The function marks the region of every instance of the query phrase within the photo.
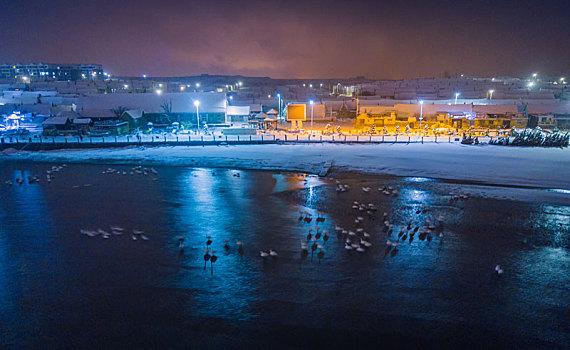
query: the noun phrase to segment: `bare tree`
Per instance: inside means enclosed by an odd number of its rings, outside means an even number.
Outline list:
[[[123,106],[119,106],[111,111],[119,118],[121,117],[123,113],[127,111],[127,108]]]
[[[166,100],[161,103],[161,105],[160,105],[164,112],[164,113],[168,114],[172,113],[172,100],[170,99],[171,100]]]

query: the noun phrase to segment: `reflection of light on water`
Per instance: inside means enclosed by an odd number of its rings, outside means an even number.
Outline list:
[[[423,177],[407,177],[403,179],[410,182],[425,182],[434,181],[434,179],[427,178]]]
[[[550,189],[549,191],[553,192],[566,194],[570,194],[570,190],[568,189]]]
[[[311,185],[308,189],[308,191],[306,199],[307,202],[312,202],[314,193],[314,187],[312,186]]]
[[[185,238],[186,249],[180,264],[198,268],[184,269],[175,283],[179,287],[191,290],[203,290],[207,283],[207,292],[193,293],[193,297],[189,305],[193,313],[216,317],[234,318],[238,316],[244,319],[251,317],[250,305],[253,301],[257,275],[251,266],[238,259],[235,255],[225,256],[223,239],[229,239],[228,243],[235,252],[235,241],[245,239],[239,234],[234,237],[234,232],[240,232],[241,224],[245,222],[241,215],[248,215],[250,203],[247,194],[248,185],[233,175],[235,171],[216,171],[215,175],[212,170],[202,169],[191,169],[182,176],[178,186],[181,206],[176,208],[176,220],[179,224],[179,229]],[[212,237],[212,248],[219,259],[214,264],[214,279],[211,279],[210,263],[207,264],[207,270],[203,270],[204,262],[203,258],[206,238],[207,235]]]
[[[542,212],[536,220],[539,225],[544,227],[548,227],[553,233],[552,243],[556,247],[562,246],[565,238],[564,235],[568,233],[568,222],[570,222],[570,207],[557,207],[550,205],[542,205]]]
[[[275,192],[279,192],[298,189],[301,188],[310,188],[316,186],[321,186],[327,184],[316,175],[302,174],[274,174],[272,175],[276,182],[273,191]]]
[[[428,192],[423,190],[411,189],[403,188],[400,192],[400,199],[404,201],[408,201],[425,202],[428,198]]]

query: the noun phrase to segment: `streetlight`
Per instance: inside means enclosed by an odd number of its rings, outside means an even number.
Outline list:
[[[313,117],[314,101],[312,100],[308,101],[310,102],[311,108],[311,133],[313,133]]]
[[[199,100],[195,100],[194,103],[195,107],[196,105],[197,117],[197,133],[199,134],[200,125],[199,114],[199,104],[200,104]]]
[[[423,117],[423,107],[424,101],[422,100],[419,101],[420,107],[420,119],[419,117],[420,122],[419,126],[420,128],[420,132],[421,134],[421,129]]]
[[[200,83],[197,83],[195,84],[197,89],[198,88],[200,87]]]
[[[278,99],[278,122],[281,117],[281,97],[280,93],[275,94],[277,95]]]
[[[492,88],[490,91],[489,89],[490,100],[492,100],[492,98],[494,91]]]
[[[460,94],[461,93],[457,92],[455,94],[455,104],[457,104],[457,101],[458,97]]]

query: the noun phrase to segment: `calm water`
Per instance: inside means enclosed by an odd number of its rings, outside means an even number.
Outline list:
[[[102,173],[109,165],[68,165],[56,173],[49,184],[44,173],[54,164],[2,162],[0,168],[0,346],[10,348],[43,348],[112,347],[139,348],[243,347],[254,348],[389,346],[393,347],[444,346],[535,348],[566,347],[570,345],[570,227],[570,196],[566,203],[521,201],[486,195],[486,187],[443,183],[414,178],[385,178],[350,175],[337,177],[353,189],[337,194],[335,181],[301,174],[182,168],[157,168],[158,175],[130,175],[132,166],[110,166],[128,174]],[[399,227],[411,219],[423,223],[444,215],[443,237],[402,243],[396,256],[385,253],[387,239],[396,240]],[[370,233],[373,245],[365,254],[346,250],[335,234],[335,224],[354,231],[356,215],[366,217],[360,226]],[[330,239],[323,245],[324,257],[301,259],[300,251],[309,229],[329,230]],[[110,231],[109,226],[122,226],[127,233],[106,238],[83,235],[81,229]],[[204,270],[204,249],[209,235],[219,260]],[[353,200],[377,205],[376,215],[359,214],[351,208]],[[40,183],[16,185],[15,178],[38,174]],[[389,185],[399,189],[399,196],[385,196],[376,187]],[[383,211],[395,226],[391,236],[384,232]],[[469,199],[453,201],[448,193],[475,192]],[[261,259],[259,251],[277,250],[277,259]],[[132,230],[142,230],[149,240],[131,239]],[[301,211],[313,214],[311,223],[298,221]],[[242,241],[245,253],[240,259],[235,242]],[[178,236],[184,237],[185,251],[180,255]],[[505,270],[500,277],[493,272],[496,263]],[[372,186],[369,194],[362,192],[361,186]],[[319,212],[326,221],[314,223]],[[515,190],[493,188],[508,194]],[[13,186],[4,184],[5,179],[15,181]],[[226,239],[231,249],[223,248]]]

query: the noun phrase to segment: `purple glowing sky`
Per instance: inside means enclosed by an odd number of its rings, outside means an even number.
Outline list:
[[[527,75],[534,71],[555,75],[570,71],[570,27],[566,22],[570,14],[570,6],[565,1],[438,1],[436,5],[425,1],[233,1],[119,1],[44,1],[20,0],[3,3],[0,21],[0,62],[26,62],[30,61],[88,63],[102,63],[106,70],[116,75],[180,76],[207,73],[299,78],[347,77],[361,75],[376,78],[394,78],[440,76],[446,71],[451,74],[496,75]]]

